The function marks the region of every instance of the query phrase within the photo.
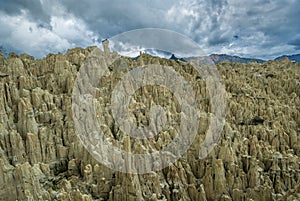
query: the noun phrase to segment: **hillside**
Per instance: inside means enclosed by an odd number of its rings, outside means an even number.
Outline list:
[[[292,61],[296,62],[300,62],[300,54],[296,54],[294,55],[285,55],[275,58],[275,60],[281,60],[285,58],[287,58]]]
[[[286,60],[244,64],[240,63],[224,63],[216,65],[225,85],[227,105],[226,120],[219,143],[206,159],[199,159],[199,146],[207,130],[210,104],[205,87],[205,82],[193,73],[192,66],[185,62],[170,60],[143,54],[135,60],[123,57],[110,66],[111,73],[100,81],[99,94],[106,94],[97,96],[99,108],[99,121],[106,125],[106,136],[115,141],[120,147],[124,147],[124,135],[113,122],[111,113],[102,107],[109,106],[110,92],[124,74],[137,66],[149,64],[158,64],[171,66],[191,82],[199,98],[199,106],[203,111],[197,137],[190,149],[175,163],[163,170],[142,175],[127,174],[111,170],[96,161],[83,146],[76,134],[72,113],[72,90],[78,71],[95,47],[77,48],[70,50],[65,54],[50,54],[42,59],[36,59],[26,54],[18,55],[11,53],[8,58],[0,54],[0,115],[0,200],[7,200],[127,200],[180,200],[184,201],[205,200],[239,201],[300,200],[300,64]],[[178,121],[178,104],[169,91],[159,87],[150,86],[136,92],[134,98],[136,103],[144,106],[153,101],[166,107],[169,111],[175,128]],[[146,140],[140,142],[132,140],[130,146],[132,152],[155,150],[167,144],[174,136],[174,132],[164,131],[163,135],[159,135],[150,142]],[[139,124],[147,124],[147,108],[139,107],[133,113],[132,118]]]
[[[213,54],[209,56],[211,57],[210,58],[214,61],[215,64],[222,62],[230,62],[243,63],[247,63],[254,62],[263,63],[264,61],[264,60],[252,58],[245,58],[237,56],[233,56],[224,54]]]
[[[207,64],[211,63],[218,64],[223,62],[240,63],[249,63],[254,62],[261,63],[265,62],[265,60],[252,58],[245,58],[237,56],[233,56],[224,54],[212,54],[208,56],[192,57],[182,58],[180,59],[172,56],[170,59],[177,60],[185,61],[189,61],[195,59],[204,64],[209,63]]]

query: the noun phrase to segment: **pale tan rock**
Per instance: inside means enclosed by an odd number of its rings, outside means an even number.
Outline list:
[[[37,133],[38,130],[33,111],[31,104],[29,100],[25,98],[21,98],[19,101],[18,106],[18,123],[17,127],[23,138],[25,138],[27,133],[31,132],[32,133]]]
[[[0,197],[4,200],[77,200],[184,200],[245,200],[299,200],[299,164],[300,145],[299,128],[300,118],[299,107],[300,101],[299,64],[288,61],[275,61],[259,64],[221,63],[217,67],[225,85],[227,102],[226,121],[219,141],[207,158],[199,160],[199,149],[208,129],[211,107],[205,80],[201,79],[189,63],[158,58],[143,54],[136,60],[124,57],[110,66],[108,75],[100,80],[99,87],[96,91],[97,116],[105,137],[112,139],[114,145],[129,152],[136,153],[143,153],[162,149],[173,140],[177,133],[181,109],[174,95],[164,88],[148,86],[136,91],[132,98],[130,109],[132,120],[140,125],[147,125],[149,121],[149,110],[151,105],[158,104],[164,106],[169,125],[158,135],[151,139],[141,140],[125,137],[116,124],[110,112],[110,94],[124,74],[137,66],[151,64],[171,66],[192,84],[199,99],[200,117],[198,134],[192,146],[177,162],[161,171],[144,175],[133,175],[116,172],[97,162],[81,143],[75,131],[72,110],[72,91],[78,70],[95,47],[77,48],[70,50],[65,54],[49,54],[46,58],[37,60],[30,56],[12,54],[7,58],[0,54],[0,168]],[[127,170],[134,170],[131,158],[127,157]],[[107,56],[113,58],[117,55],[107,50]],[[99,147],[96,136],[92,144]],[[114,157],[110,152],[109,156]]]
[[[26,141],[26,152],[29,158],[30,164],[33,165],[37,163],[42,161],[41,146],[39,141],[38,136],[37,134],[29,133],[27,133],[25,143]]]
[[[14,200],[18,199],[16,186],[14,186],[15,182],[14,172],[13,174],[14,167],[8,164],[1,158],[0,159],[0,193],[1,199],[6,200]]]
[[[24,142],[21,137],[20,134],[15,131],[12,131],[9,136],[10,147],[11,149],[12,164],[14,165],[18,164],[22,164],[22,163],[26,162],[27,158],[24,144],[23,144]]]
[[[214,184],[214,190],[215,194],[220,195],[224,194],[228,194],[227,190],[226,181],[224,166],[222,160],[218,159],[219,160],[213,161],[213,166]]]

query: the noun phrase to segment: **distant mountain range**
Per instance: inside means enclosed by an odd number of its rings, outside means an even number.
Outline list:
[[[300,62],[300,54],[296,54],[294,55],[284,55],[276,58],[273,60],[281,60],[285,58],[287,58],[292,61],[296,62]]]
[[[224,54],[212,54],[208,56],[197,57],[179,58],[177,58],[174,54],[169,58],[173,60],[189,61],[193,59],[197,59],[199,62],[204,63],[208,63],[212,62],[216,64],[218,63],[225,62],[245,63],[255,62],[260,63],[267,61],[267,60],[258,59],[254,58],[245,58],[237,56],[233,56]],[[292,61],[295,62],[300,62],[300,54],[295,54],[297,55],[284,55],[276,58],[273,60],[281,60],[285,58],[287,58]]]
[[[227,62],[244,63],[248,63],[252,62],[263,63],[264,61],[264,60],[252,58],[245,58],[237,56],[233,56],[224,54],[213,54],[209,56],[212,61],[216,64],[222,62]]]
[[[168,59],[175,60],[179,60],[185,62],[188,61],[183,58],[177,58],[173,53],[172,56]]]
[[[224,54],[212,54],[208,56],[190,57],[182,58],[178,58],[173,54],[170,58],[170,59],[175,60],[186,61],[197,60],[197,62],[206,64],[213,63],[215,64],[223,62],[228,62],[243,63],[247,63],[254,62],[261,63],[265,62],[265,60],[252,58],[245,58],[237,56],[233,56]]]

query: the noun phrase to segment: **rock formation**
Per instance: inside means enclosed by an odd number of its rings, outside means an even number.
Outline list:
[[[199,129],[199,135],[189,150],[175,163],[160,171],[142,175],[126,174],[111,170],[95,160],[85,149],[76,135],[72,118],[72,90],[79,68],[95,47],[84,48],[77,48],[70,50],[65,54],[50,54],[42,59],[37,59],[25,54],[21,55],[11,54],[6,58],[0,54],[0,200],[8,200],[113,200],[117,201],[126,200],[179,200],[183,201],[196,200],[248,201],[253,200],[300,200],[300,64],[287,60],[266,62],[262,64],[254,63],[245,64],[235,63],[219,63],[217,67],[226,87],[227,95],[227,108],[226,121],[219,143],[206,159],[198,159],[198,149],[208,126],[207,120],[209,111],[209,101],[206,96],[205,83],[193,70],[191,65],[185,62],[164,59],[143,54],[136,60],[123,57],[110,66],[111,74],[100,81],[100,93],[109,94],[119,79],[127,71],[137,66],[148,64],[159,64],[171,66],[192,83],[196,90],[203,113]],[[148,104],[159,103],[170,110],[169,118],[173,118],[172,125],[178,121],[178,104],[170,92],[164,88],[149,86],[137,91],[132,105],[132,116],[138,124],[147,124]],[[110,112],[101,107],[109,104],[110,96],[105,97],[98,96],[99,110],[99,121],[106,125],[106,135],[118,142],[121,148],[125,135],[115,126]],[[172,131],[163,131],[164,134],[151,141],[125,140],[131,147],[131,152],[140,152],[158,149],[168,143],[177,134]]]

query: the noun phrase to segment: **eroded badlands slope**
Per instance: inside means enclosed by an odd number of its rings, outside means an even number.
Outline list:
[[[49,55],[45,59],[37,60],[27,55],[10,54],[9,59],[0,54],[0,200],[153,200],[235,200],[300,200],[300,64],[288,60],[267,62],[262,64],[252,63],[248,64],[228,63],[221,63],[217,67],[225,85],[227,94],[227,106],[226,121],[219,143],[206,159],[198,159],[198,147],[207,129],[208,119],[205,115],[201,118],[198,137],[186,154],[173,165],[155,173],[140,175],[132,175],[112,171],[99,163],[84,149],[75,133],[72,117],[72,91],[78,70],[93,49],[92,47],[85,49],[75,48],[65,54]],[[136,66],[146,64],[160,64],[172,66],[192,83],[198,95],[203,113],[209,113],[209,101],[205,87],[205,82],[196,75],[191,66],[186,63],[153,57],[144,54],[135,61],[124,57],[111,66],[111,74],[103,79],[99,87],[102,93],[108,94],[123,74]],[[169,125],[174,125],[178,119],[178,104],[170,92],[158,87],[145,87],[133,96],[138,106],[134,106],[132,118],[139,124],[147,124],[147,105],[156,102],[168,108],[174,120]],[[174,131],[164,131],[164,133],[151,141],[139,142],[141,149],[135,140],[130,141],[133,151],[146,151],[160,148],[175,136]],[[106,125],[106,134],[122,144],[124,136],[114,124],[110,112],[101,110],[99,121]],[[109,103],[109,95],[98,99],[101,107]],[[126,68],[116,68],[122,66]]]

